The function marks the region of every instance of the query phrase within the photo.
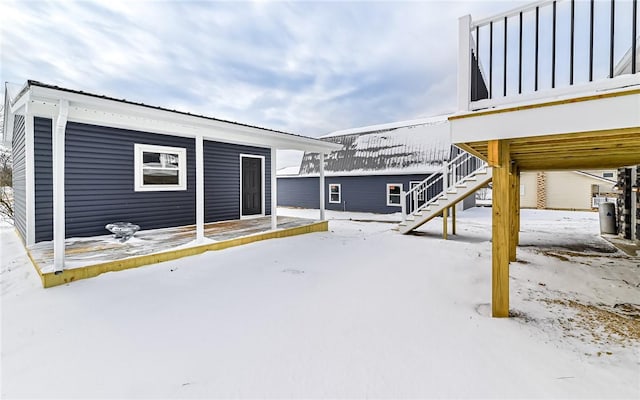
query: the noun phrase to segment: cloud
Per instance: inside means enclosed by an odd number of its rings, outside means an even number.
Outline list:
[[[514,7],[514,3],[460,2],[292,2],[124,2],[33,2],[5,1],[0,5],[2,80],[19,83],[32,79],[71,88],[312,136],[316,136],[335,130],[412,118],[455,110],[456,92],[457,17],[476,12],[478,18]]]

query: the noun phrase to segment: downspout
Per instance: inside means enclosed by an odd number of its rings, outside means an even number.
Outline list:
[[[54,273],[59,274],[64,270],[65,258],[65,135],[69,106],[68,100],[61,99],[59,102],[59,113],[56,119],[55,124],[52,141],[53,175],[53,230],[54,252]]]

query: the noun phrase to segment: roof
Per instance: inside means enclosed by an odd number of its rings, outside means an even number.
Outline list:
[[[574,173],[591,178],[597,180],[614,185],[618,182],[617,181],[612,179],[607,178],[585,171],[573,171]]]
[[[397,174],[430,173],[436,172],[451,155],[451,143],[449,133],[449,124],[446,116],[431,118],[426,118],[337,131],[324,136],[321,140],[342,145],[341,149],[333,151],[325,157],[325,173],[329,176],[358,175],[386,175]],[[299,176],[319,174],[319,154],[306,152],[302,159]]]
[[[142,113],[145,117],[158,118],[159,112],[163,115],[163,119],[173,119],[178,124],[188,124],[192,126],[196,125],[201,127],[204,121],[208,122],[208,128],[226,127],[243,130],[244,136],[237,135],[237,139],[242,142],[249,142],[246,134],[250,134],[257,138],[261,138],[258,144],[272,144],[280,146],[292,145],[299,146],[299,150],[328,151],[327,144],[317,139],[304,136],[262,127],[220,119],[203,115],[170,109],[103,95],[71,89],[55,85],[48,84],[33,80],[29,80],[19,90],[14,84],[7,84],[5,90],[6,103],[12,108],[18,103],[24,100],[25,94],[30,93],[32,97],[39,97],[47,100],[66,99],[80,107],[89,104],[94,107],[102,107],[106,109],[105,105],[110,104],[109,113],[113,104],[120,104],[119,110],[124,114],[131,112],[138,116]],[[220,132],[205,131],[202,135],[206,138],[222,139]],[[73,121],[73,116],[70,111],[69,119]],[[8,132],[5,136],[9,135],[13,132]]]

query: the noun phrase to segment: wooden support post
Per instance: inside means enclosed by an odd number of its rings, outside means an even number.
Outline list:
[[[509,262],[515,262],[516,258],[518,229],[517,224],[518,214],[517,207],[517,200],[519,197],[519,185],[517,185],[517,166],[512,164],[509,176],[509,188],[510,192],[509,207],[509,223],[510,227],[509,250]]]
[[[455,235],[456,233],[456,206],[455,204],[452,208],[452,234]]]
[[[448,225],[448,208],[445,208],[443,211],[443,239],[446,240],[448,239],[447,231]]]
[[[510,162],[509,143],[504,140],[491,140],[488,147],[489,151],[488,158],[492,162],[493,172],[492,211],[492,317],[509,317],[509,263],[511,230],[510,221],[510,199],[512,191],[510,189]]]
[[[519,245],[520,221],[521,199],[521,194],[520,189],[521,185],[521,181],[520,177],[521,177],[520,167],[516,163],[515,167],[516,181],[516,214],[515,212],[516,218],[516,226],[515,235],[516,245]]]

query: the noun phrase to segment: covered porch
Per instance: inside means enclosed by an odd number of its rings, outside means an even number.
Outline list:
[[[275,230],[272,225],[273,221],[271,216],[257,218],[209,223],[204,225],[204,240],[197,240],[197,230],[195,225],[142,231],[136,233],[134,237],[124,243],[110,235],[97,236],[82,238],[69,238],[65,240],[65,252],[66,268],[61,272],[56,273],[54,263],[54,241],[49,241],[37,243],[28,249],[28,253],[39,275],[45,288],[69,283],[76,280],[94,277],[106,272],[118,271],[171,260],[215,250],[220,250],[264,240],[298,235],[308,233],[324,231],[328,230],[328,222],[302,218],[278,216]]]

